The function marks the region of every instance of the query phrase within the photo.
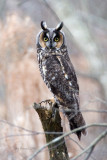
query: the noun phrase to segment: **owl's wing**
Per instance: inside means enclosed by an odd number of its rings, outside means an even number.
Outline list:
[[[76,75],[73,67],[72,64],[71,64],[62,56],[52,56],[48,58],[48,61],[47,59],[45,66],[46,64],[46,70],[49,71],[45,73],[47,73],[45,77],[49,84],[50,88],[54,95],[62,97],[63,99],[65,98],[69,103],[74,100],[72,99],[75,97],[76,100],[78,97],[79,91],[79,87],[77,81]]]
[[[70,111],[66,112],[65,110],[65,113],[69,121],[70,126],[71,130],[85,125],[85,122],[83,117],[80,111],[79,110],[79,101],[78,97],[79,93],[79,89],[75,72],[73,67],[70,61],[69,59],[69,61],[65,58],[62,56],[50,56],[46,62],[45,64],[46,68],[46,73],[45,77],[48,84],[49,89],[50,88],[56,99],[59,104],[67,108],[68,109],[70,109]],[[81,134],[82,132],[85,136],[86,134],[86,133],[85,129],[80,130],[82,131],[77,131],[76,133],[79,139],[81,138]]]
[[[73,76],[73,80],[71,77],[71,81],[73,81],[72,84],[73,82],[74,90],[75,90],[74,92],[75,94],[75,96],[78,102],[79,105],[79,87],[76,74],[72,63],[71,62],[70,58],[68,54],[65,54],[64,59],[65,62],[66,60],[66,64],[67,63],[69,67],[71,72],[71,76]],[[77,92],[75,93],[75,91]]]
[[[64,59],[62,56],[62,61],[65,61],[63,62],[68,64],[68,68],[70,68],[71,76],[73,76],[73,80],[72,78],[70,79],[73,83],[74,89],[79,91],[79,86],[77,80],[76,74],[72,63],[71,62],[70,58],[69,57],[67,53],[64,57]]]

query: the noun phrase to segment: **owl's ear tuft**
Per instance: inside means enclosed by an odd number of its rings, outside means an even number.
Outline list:
[[[63,22],[60,22],[57,26],[55,30],[60,31],[61,30],[63,26]]]
[[[41,21],[41,27],[43,30],[47,30],[47,25],[45,21]]]

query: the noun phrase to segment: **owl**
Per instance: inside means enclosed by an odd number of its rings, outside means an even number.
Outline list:
[[[63,26],[63,22],[59,23],[56,28],[48,28],[46,22],[42,21],[41,26],[42,30],[38,33],[36,42],[37,48],[37,56],[41,75],[44,81],[52,93],[54,97],[54,99],[57,104],[63,108],[64,112],[67,117],[69,122],[70,128],[72,130],[85,125],[85,122],[81,112],[80,113],[79,106],[79,87],[77,81],[77,79],[74,68],[69,57],[65,40],[65,36],[63,32],[61,30]],[[81,133],[85,135],[87,130],[83,129],[81,130],[76,132],[77,135],[80,140],[81,137]]]

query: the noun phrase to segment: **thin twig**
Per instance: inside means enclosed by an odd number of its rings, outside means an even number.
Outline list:
[[[90,150],[87,155],[85,159],[83,160],[88,160],[91,155],[93,151],[95,146],[92,146],[90,149]],[[86,153],[87,153],[87,152],[86,151]]]
[[[15,127],[22,130],[32,133],[36,133],[36,131],[32,131],[23,127],[18,126],[5,120],[2,120],[1,118],[0,122],[7,124],[13,127]]]
[[[98,97],[95,97],[96,100],[99,101],[104,104],[107,104],[107,101],[104,100]]]
[[[103,110],[93,109],[82,109],[79,111],[84,112],[92,112],[103,113],[107,113],[107,110]]]
[[[84,150],[84,148],[75,140],[69,136],[68,136],[70,140],[71,140],[78,145],[81,150]]]
[[[2,137],[0,139],[1,140],[8,138],[20,137],[21,135],[21,137],[24,136],[34,136],[35,134],[36,133],[33,133],[29,134],[21,134],[9,135]]]
[[[40,134],[62,134],[64,132],[39,132],[26,129],[26,128],[15,125],[14,124],[9,122],[5,120],[0,120],[1,123],[4,123],[10,125],[11,127],[15,127],[21,130],[25,130],[24,131],[32,133],[32,135],[35,134],[33,135]]]
[[[75,140],[69,136],[69,140],[70,139],[75,143],[76,143],[81,150],[84,150],[84,148]],[[94,160],[96,159],[92,156],[90,157]],[[90,154],[89,153],[88,150],[86,153]]]

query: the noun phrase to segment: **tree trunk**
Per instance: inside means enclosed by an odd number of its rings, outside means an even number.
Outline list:
[[[35,103],[34,104],[34,108],[37,112],[41,121],[45,134],[46,140],[47,143],[62,135],[62,133],[57,134],[59,132],[63,132],[63,129],[61,125],[61,119],[59,113],[59,111],[57,110],[55,110],[55,114],[53,118],[53,110],[50,104],[49,108],[47,107],[43,107]],[[61,140],[51,144],[48,146],[49,152],[50,160],[69,160],[69,158],[68,154],[67,149],[64,138],[62,139]],[[48,134],[46,132],[52,132]],[[53,131],[55,134],[52,134]]]

